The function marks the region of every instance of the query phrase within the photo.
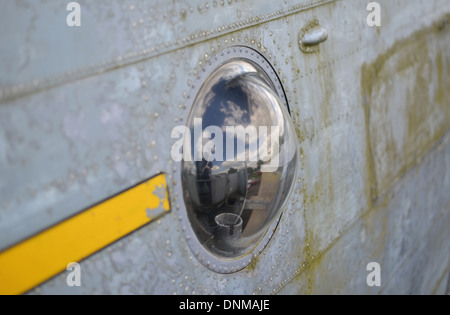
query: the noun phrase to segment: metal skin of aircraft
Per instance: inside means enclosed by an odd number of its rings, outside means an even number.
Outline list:
[[[67,1],[19,0],[2,2],[0,57],[0,294],[185,294],[189,295],[352,294],[449,294],[450,278],[450,2],[446,0],[380,0],[376,2],[357,0],[91,0]],[[179,132],[197,131],[198,122],[215,125],[214,149],[208,153],[217,157],[218,133],[235,124],[259,128],[257,144],[277,145],[281,167],[265,172],[266,160],[210,162],[207,158],[189,161],[186,146],[175,156]],[[252,128],[242,143],[251,152]],[[272,131],[260,128],[271,122]]]

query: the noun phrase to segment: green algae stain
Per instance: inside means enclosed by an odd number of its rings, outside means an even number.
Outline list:
[[[414,33],[411,37],[397,42],[385,53],[381,55],[372,63],[363,65],[361,73],[361,81],[362,105],[365,117],[366,137],[367,188],[368,200],[375,201],[379,195],[389,190],[390,186],[410,169],[417,164],[420,159],[450,128],[449,115],[449,101],[450,79],[444,74],[448,72],[448,64],[444,64],[441,52],[450,49],[439,43],[448,43],[448,32],[443,32],[440,22],[428,28]],[[435,93],[431,93],[434,85],[438,86]]]

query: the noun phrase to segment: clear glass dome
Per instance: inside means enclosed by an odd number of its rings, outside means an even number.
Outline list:
[[[194,232],[200,243],[212,254],[226,258],[235,258],[249,252],[262,238],[273,221],[281,215],[282,206],[290,190],[297,165],[297,144],[292,122],[286,107],[277,94],[275,86],[263,69],[251,60],[238,58],[229,60],[214,70],[199,90],[187,122],[190,135],[184,138],[184,150],[188,150],[182,163],[182,182],[188,217]]]

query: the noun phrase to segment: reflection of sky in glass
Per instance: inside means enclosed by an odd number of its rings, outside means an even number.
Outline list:
[[[251,61],[234,59],[221,66],[211,74],[198,93],[187,123],[191,136],[189,144],[193,159],[196,147],[202,148],[203,159],[199,161],[184,161],[182,180],[188,214],[195,232],[201,242],[212,252],[234,256],[257,240],[279,212],[292,183],[296,165],[296,141],[294,129],[289,121],[289,115],[270,80],[261,68]],[[229,238],[217,233],[218,229],[217,217],[225,213],[232,214],[243,222],[242,229],[238,234],[243,237]],[[209,151],[215,159],[209,162],[203,151]],[[273,160],[281,162],[271,169]]]
[[[250,161],[249,149],[256,148],[258,158],[263,158],[264,162],[270,161],[271,149],[271,126],[280,126],[280,137],[283,138],[285,134],[285,129],[281,102],[277,95],[273,94],[268,79],[263,79],[267,76],[250,63],[236,60],[216,70],[202,88],[195,101],[195,111],[192,117],[202,118],[202,131],[211,126],[219,126],[222,130],[222,135],[213,134],[211,138],[201,137],[192,141],[192,152],[194,152],[195,140],[201,142],[203,146],[215,139],[215,143],[223,143],[222,158],[218,157],[210,165],[214,173],[226,171],[232,167],[238,169],[257,166],[257,161]],[[244,133],[235,133],[234,138],[234,157],[232,161],[227,161],[226,150],[227,143],[226,126],[241,126],[245,128],[253,125],[256,129],[256,136],[252,137]],[[260,126],[265,126],[267,130],[266,141],[258,141]],[[194,126],[190,120],[191,134],[194,138]],[[245,151],[237,152],[241,144],[245,147]],[[214,138],[222,136],[221,141]],[[248,162],[239,162],[244,160]]]

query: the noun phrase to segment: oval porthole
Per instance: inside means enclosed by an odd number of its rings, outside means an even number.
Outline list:
[[[266,245],[274,231],[281,214],[282,207],[290,192],[297,165],[297,142],[293,125],[288,110],[286,99],[280,82],[269,63],[257,52],[249,48],[239,46],[226,49],[214,57],[204,70],[197,87],[192,90],[191,98],[193,102],[187,123],[183,146],[182,183],[186,212],[183,217],[185,231],[189,245],[201,263],[217,272],[228,273],[238,271],[250,263],[253,256],[258,255]]]

